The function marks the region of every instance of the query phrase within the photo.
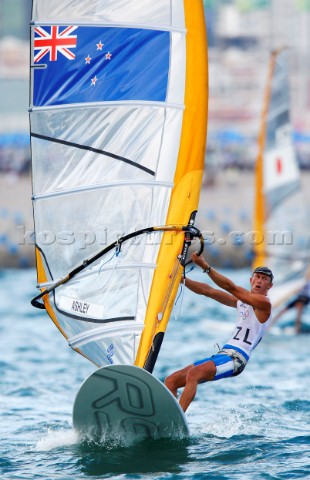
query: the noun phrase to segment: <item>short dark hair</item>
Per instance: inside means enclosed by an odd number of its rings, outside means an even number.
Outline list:
[[[268,267],[264,266],[260,266],[254,269],[253,274],[256,273],[261,273],[266,275],[270,277],[271,278],[271,282],[273,281],[274,277],[272,272]]]

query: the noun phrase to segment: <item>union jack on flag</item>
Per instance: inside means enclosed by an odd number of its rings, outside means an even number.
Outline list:
[[[39,62],[45,55],[49,53],[49,61],[56,61],[58,52],[65,56],[67,58],[71,60],[75,60],[75,54],[70,50],[76,47],[77,43],[77,35],[71,35],[71,33],[79,27],[75,26],[69,26],[60,32],[59,29],[62,27],[56,26],[50,26],[50,33],[41,27],[36,27],[34,30],[36,35],[34,39],[34,50],[38,50],[34,58],[35,63]]]

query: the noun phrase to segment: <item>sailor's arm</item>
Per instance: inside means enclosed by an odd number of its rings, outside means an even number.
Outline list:
[[[266,321],[270,314],[271,310],[271,305],[269,300],[266,296],[251,292],[235,284],[232,280],[218,272],[212,267],[208,264],[202,256],[199,256],[194,252],[191,257],[194,263],[201,267],[205,271],[209,274],[209,276],[216,285],[225,290],[235,297],[239,300],[249,305],[263,313],[264,321]]]
[[[201,282],[195,281],[186,277],[184,281],[185,286],[195,293],[209,297],[227,306],[236,308],[237,304],[236,298],[232,295],[228,293],[214,288],[207,284]]]

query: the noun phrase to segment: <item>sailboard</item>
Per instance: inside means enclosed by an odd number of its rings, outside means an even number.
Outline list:
[[[31,32],[30,125],[32,160],[33,203],[37,276],[40,292],[32,301],[33,305],[45,310],[73,349],[99,367],[114,365],[131,365],[152,372],[161,346],[178,289],[189,245],[198,236],[202,249],[203,241],[200,231],[194,226],[203,174],[207,125],[208,91],[208,66],[206,32],[202,0],[98,0],[94,2],[83,0],[33,0]]]
[[[84,381],[76,397],[73,410],[73,425],[82,438],[100,443],[127,444],[147,439],[156,440],[163,438],[173,438],[177,440],[185,438],[190,434],[184,412],[177,401],[167,388],[153,375],[141,368],[129,365],[110,365],[97,370]]]
[[[300,172],[293,140],[290,107],[290,92],[288,76],[288,51],[283,48],[272,53],[270,61],[259,139],[259,148],[255,171],[256,191],[254,213],[254,230],[257,235],[254,247],[254,257],[253,268],[263,264],[272,269],[275,277],[273,286],[269,293],[273,306],[277,307],[297,292],[305,283],[309,275],[310,257],[310,233],[309,224],[301,187]]]

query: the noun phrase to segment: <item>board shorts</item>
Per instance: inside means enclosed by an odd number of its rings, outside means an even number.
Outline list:
[[[308,305],[310,301],[310,297],[309,297],[305,295],[298,295],[295,299],[288,303],[287,307],[285,308],[290,309],[296,306],[297,303],[303,303],[304,306]]]
[[[229,345],[224,345],[224,347],[216,354],[198,361],[194,362],[194,366],[200,365],[209,361],[213,361],[216,367],[216,372],[213,381],[215,381],[224,378],[236,376],[240,374],[244,369],[249,359],[249,357],[239,349],[238,350],[233,347]]]

